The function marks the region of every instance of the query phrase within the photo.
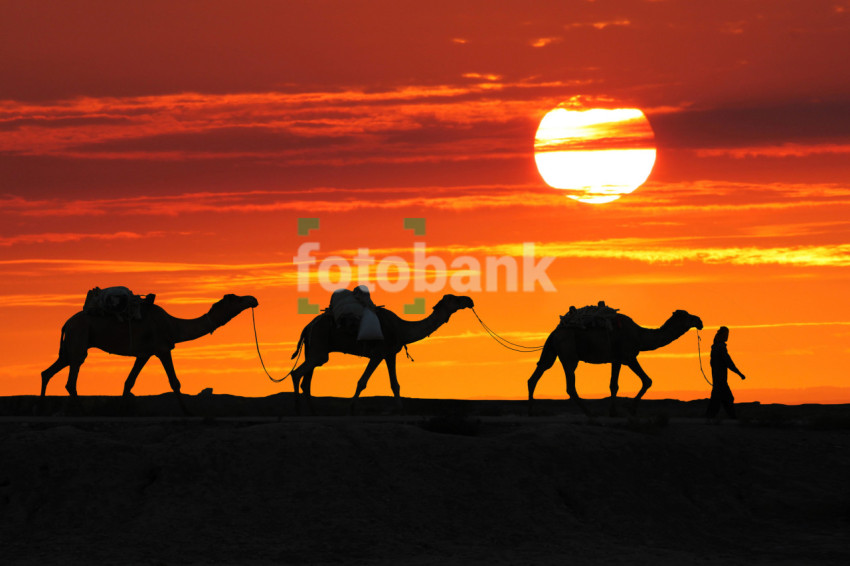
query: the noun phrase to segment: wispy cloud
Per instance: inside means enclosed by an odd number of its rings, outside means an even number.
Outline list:
[[[12,294],[8,295],[0,295],[0,307],[31,307],[35,306],[40,307],[67,306],[82,306],[82,297],[78,294]]]
[[[245,342],[205,344],[189,343],[180,346],[180,353],[181,359],[207,360],[220,360],[237,359],[242,360],[257,359],[256,342]],[[297,346],[297,341],[265,342],[259,342],[260,351],[277,359],[286,354],[286,361]]]
[[[802,100],[780,105],[768,105],[745,107],[690,108],[684,107],[647,111],[660,149],[696,149],[704,156],[730,155],[736,157],[764,156],[795,157],[828,153],[846,154],[850,137],[850,100],[829,100],[823,101]]]
[[[501,75],[489,73],[483,73],[472,72],[468,73],[464,73],[462,76],[467,79],[482,80],[488,82],[494,82],[502,80],[503,78]]]
[[[168,288],[173,290],[168,299],[169,304],[210,304],[221,297],[222,293],[231,292],[235,289],[292,288],[298,283],[298,275],[292,262],[249,264],[225,264],[143,261],[121,261],[74,259],[24,259],[0,261],[0,268],[7,272],[12,270],[25,271],[27,277],[39,280],[54,280],[58,277],[96,274],[101,277],[111,274],[142,279],[160,288]],[[82,301],[79,295],[34,293],[28,294],[18,293],[0,296],[0,307],[77,305]]]
[[[837,183],[753,183],[699,180],[691,182],[661,183],[652,182],[630,196],[630,203],[652,216],[669,217],[678,213],[714,213],[727,211],[738,214],[744,211],[773,211],[811,209],[822,207],[841,207],[850,205],[850,185]]]
[[[773,158],[802,157],[827,154],[850,154],[850,143],[819,143],[813,144],[785,143],[778,145],[767,145],[747,147],[720,148],[700,149],[695,152],[700,157],[712,157],[727,156],[740,159],[755,157],[769,157]]]
[[[272,190],[232,192],[193,192],[184,194],[91,199],[30,199],[18,196],[0,197],[0,215],[31,217],[58,216],[96,216],[115,215],[170,216],[205,213],[217,214],[285,211],[309,213],[340,212],[359,210],[388,210],[410,208],[427,208],[453,211],[507,208],[542,208],[565,207],[569,202],[560,192],[538,184],[519,185],[411,186],[374,189],[365,188],[354,191],[329,187],[319,187],[309,190]],[[832,183],[817,184],[764,183],[760,184],[696,181],[687,183],[651,183],[630,196],[627,209],[617,209],[609,214],[647,212],[653,218],[663,214],[668,216],[672,213],[794,209],[845,206],[850,205],[850,186]]]
[[[117,98],[86,98],[45,105],[0,101],[0,128],[6,131],[0,141],[0,151],[23,155],[52,155],[82,158],[164,159],[196,159],[262,157],[284,157],[293,162],[354,162],[365,159],[393,161],[448,159],[458,154],[458,144],[463,144],[465,155],[498,156],[516,151],[506,144],[520,124],[532,124],[537,112],[556,105],[567,82],[504,82],[499,74],[468,73],[469,84],[458,86],[414,86],[384,91],[355,91],[291,93],[278,92],[219,95],[190,93],[158,96]],[[416,142],[412,148],[399,141],[406,135]]]
[[[250,289],[253,294],[262,289],[294,289],[298,282],[298,274],[292,262],[227,264],[147,261],[121,261],[74,259],[21,259],[0,261],[0,268],[6,273],[21,273],[16,277],[39,281],[73,281],[74,276],[83,276],[79,284],[92,286],[90,280],[94,274],[101,280],[109,276],[120,276],[125,282],[129,279],[144,285],[146,289],[170,289],[166,302],[172,305],[209,305],[221,298],[224,293]],[[0,308],[74,306],[81,307],[85,294],[84,290],[77,294],[49,293],[34,290],[30,293],[15,292],[8,294],[0,294]]]
[[[532,47],[539,48],[545,47],[550,45],[562,42],[564,38],[558,37],[541,37],[533,40],[529,43]]]
[[[574,29],[589,28],[599,30],[603,30],[612,27],[628,27],[632,25],[631,21],[627,19],[618,19],[614,20],[609,20],[586,22],[578,22],[569,24],[564,27],[567,29]]]
[[[711,264],[749,265],[777,265],[805,267],[850,267],[850,244],[774,247],[746,246],[706,247],[697,240],[657,238],[613,238],[589,241],[536,243],[534,250],[536,257],[575,259],[610,259],[634,261],[651,264],[677,264],[687,262]],[[442,255],[446,257],[473,256],[479,257],[488,256],[493,257],[508,256],[518,258],[524,257],[526,243],[502,243],[489,245],[452,245],[429,248],[429,253]],[[402,247],[371,250],[374,255],[393,255],[410,252]],[[357,250],[346,250],[339,253],[355,255]]]
[[[190,213],[213,213],[289,211],[313,213],[347,211],[362,209],[393,209],[426,207],[450,210],[461,210],[523,206],[550,206],[563,203],[563,196],[556,191],[534,190],[529,186],[505,187],[469,186],[465,187],[407,187],[385,190],[358,190],[356,196],[350,191],[318,188],[311,191],[256,191],[209,193],[190,193],[167,196],[143,196],[113,199],[27,199],[20,197],[0,198],[3,213],[37,217],[48,216],[100,216],[108,214],[173,216]]]
[[[758,329],[781,328],[806,327],[848,326],[850,326],[850,321],[821,321],[819,322],[783,322],[773,323],[751,324],[740,324],[730,325],[737,329]]]
[[[111,233],[53,233],[23,234],[14,236],[0,237],[0,246],[12,246],[18,244],[32,244],[76,242],[84,240],[135,240],[153,238],[162,236],[166,233],[157,231],[142,233],[124,231]]]
[[[0,266],[38,266],[48,270],[71,273],[80,272],[130,273],[145,272],[193,272],[197,271],[210,272],[225,270],[277,269],[292,266],[293,262],[280,262],[241,264],[170,262],[162,262],[78,259],[21,259],[19,260],[0,260]]]
[[[542,346],[550,332],[509,331],[499,332],[499,335],[510,340],[529,347],[537,347]],[[428,342],[452,341],[464,339],[476,339],[491,340],[493,339],[482,331],[476,332],[467,332],[448,334],[436,334],[429,337]]]
[[[811,246],[765,247],[716,247],[686,246],[662,239],[622,238],[616,239],[558,244],[544,243],[538,245],[536,252],[539,256],[569,258],[595,258],[620,259],[650,263],[680,263],[688,261],[710,264],[757,265],[814,266],[850,267],[850,244]],[[521,256],[521,245],[497,246],[495,253],[502,249],[507,255]]]

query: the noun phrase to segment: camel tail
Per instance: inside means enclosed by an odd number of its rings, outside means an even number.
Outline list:
[[[299,356],[305,340],[304,334],[303,331],[301,336],[300,336],[296,351],[291,355],[291,359],[294,359]]]

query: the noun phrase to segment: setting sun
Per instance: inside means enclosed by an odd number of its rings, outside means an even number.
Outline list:
[[[637,109],[609,109],[573,110],[558,107],[545,115],[540,124],[535,137],[535,158],[538,170],[546,183],[554,188],[567,191],[567,196],[581,202],[599,204],[611,202],[641,186],[647,179],[655,162],[656,153],[653,132],[643,112]]]

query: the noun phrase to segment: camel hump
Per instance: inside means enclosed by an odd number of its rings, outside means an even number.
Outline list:
[[[333,317],[335,322],[339,323],[341,318],[348,316],[352,316],[359,319],[362,315],[365,306],[358,298],[352,290],[346,289],[337,289],[332,293],[329,308]]]
[[[615,321],[618,315],[618,310],[607,306],[602,300],[596,305],[591,305],[578,308],[571,306],[568,312],[564,315],[560,317],[560,326],[564,327],[585,329],[592,328],[604,328],[608,330],[612,330],[618,326]]]
[[[150,294],[144,297],[133,293],[129,288],[122,286],[115,286],[102,289],[98,287],[91,289],[87,293],[83,308],[83,312],[97,316],[116,316],[119,320],[142,319],[142,303],[152,304],[156,295]]]
[[[367,287],[360,285],[353,290],[343,289],[338,289],[333,292],[328,309],[331,313],[337,327],[356,332],[358,340],[382,340],[383,336],[379,319],[375,313],[376,306],[372,301]]]

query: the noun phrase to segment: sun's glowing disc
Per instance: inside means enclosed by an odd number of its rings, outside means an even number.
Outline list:
[[[546,183],[552,187],[566,191],[569,197],[582,202],[598,204],[611,202],[641,186],[649,177],[656,159],[653,131],[643,112],[637,109],[606,109],[572,110],[560,107],[546,114],[540,124],[535,137],[535,158],[538,170]]]

